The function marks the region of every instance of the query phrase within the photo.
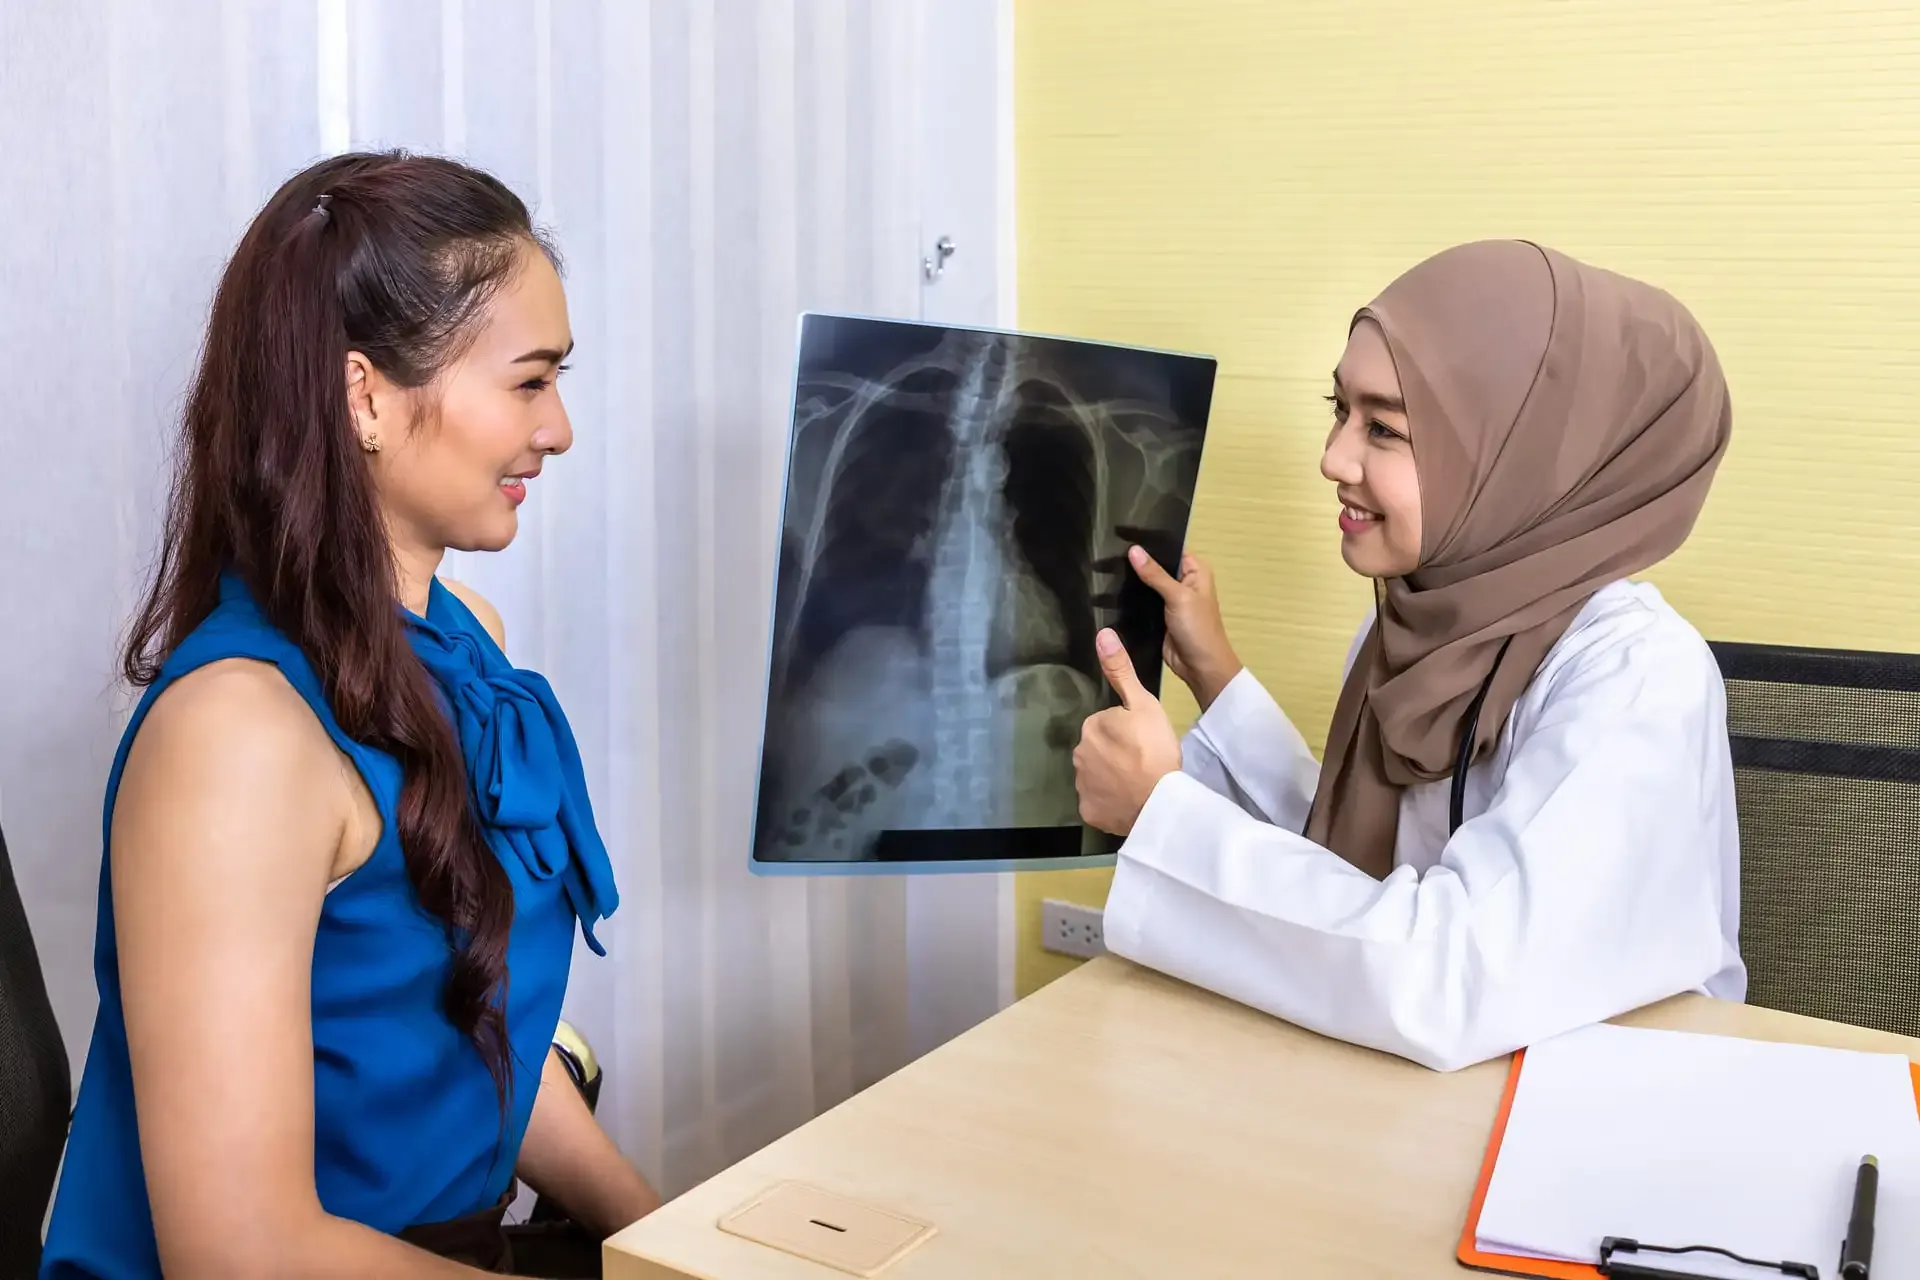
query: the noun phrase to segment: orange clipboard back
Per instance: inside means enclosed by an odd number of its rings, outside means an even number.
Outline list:
[[[1456,1255],[1459,1264],[1471,1269],[1521,1277],[1540,1277],[1546,1280],[1598,1280],[1602,1275],[1597,1265],[1562,1262],[1521,1256],[1486,1253],[1476,1248],[1477,1230],[1524,1064],[1525,1049],[1513,1054],[1481,1170],[1478,1176]],[[1910,1063],[1917,1110],[1920,1110],[1920,1063]]]

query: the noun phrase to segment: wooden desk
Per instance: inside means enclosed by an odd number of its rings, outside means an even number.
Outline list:
[[[883,1280],[980,1280],[1250,1277],[1463,1277],[1454,1253],[1504,1080],[1505,1060],[1446,1075],[1317,1036],[1111,957],[1089,963],[684,1195],[607,1242],[607,1280],[847,1280],[845,1274],[718,1231],[715,1221],[781,1179],[794,1179],[935,1224],[939,1233],[881,1273]],[[1621,1019],[1639,1025],[1905,1053],[1920,1060],[1919,1041],[1689,995]]]

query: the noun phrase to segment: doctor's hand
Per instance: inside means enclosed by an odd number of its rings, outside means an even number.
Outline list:
[[[1182,556],[1179,579],[1175,579],[1139,545],[1129,548],[1128,558],[1140,580],[1159,594],[1165,604],[1166,638],[1162,651],[1167,667],[1189,687],[1204,712],[1243,668],[1230,642],[1224,626],[1211,569],[1199,556],[1189,553]]]
[[[1084,721],[1080,743],[1073,752],[1080,817],[1088,826],[1117,835],[1128,835],[1158,781],[1182,767],[1179,737],[1159,701],[1142,686],[1125,649],[1112,629],[1102,629],[1096,641],[1103,670],[1122,704],[1096,713]]]

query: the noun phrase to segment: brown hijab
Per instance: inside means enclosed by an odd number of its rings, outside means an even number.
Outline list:
[[[1338,698],[1306,836],[1379,879],[1393,868],[1400,788],[1451,776],[1469,708],[1490,675],[1471,750],[1476,762],[1490,751],[1539,664],[1596,590],[1663,560],[1681,545],[1693,527],[1731,433],[1730,397],[1713,348],[1691,315],[1666,292],[1526,242],[1505,241],[1459,245],[1410,269],[1353,319],[1376,322],[1385,335],[1407,408],[1422,504],[1422,561],[1413,576],[1384,583],[1378,614]]]

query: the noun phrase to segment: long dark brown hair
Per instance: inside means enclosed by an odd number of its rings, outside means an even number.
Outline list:
[[[157,568],[124,650],[124,673],[137,687],[152,683],[165,659],[217,604],[221,572],[237,573],[273,625],[298,646],[317,674],[340,727],[354,740],[394,755],[403,769],[397,834],[420,905],[446,925],[455,955],[444,997],[447,1014],[485,1059],[504,1107],[513,1075],[503,1011],[512,887],[477,823],[458,741],[424,667],[411,651],[398,601],[396,564],[349,408],[345,362],[354,350],[400,387],[424,390],[464,352],[497,289],[511,277],[527,244],[554,251],[532,226],[525,204],[495,178],[451,160],[400,153],[358,153],[321,161],[284,183],[249,226],[221,278],[183,420],[175,476]]]

